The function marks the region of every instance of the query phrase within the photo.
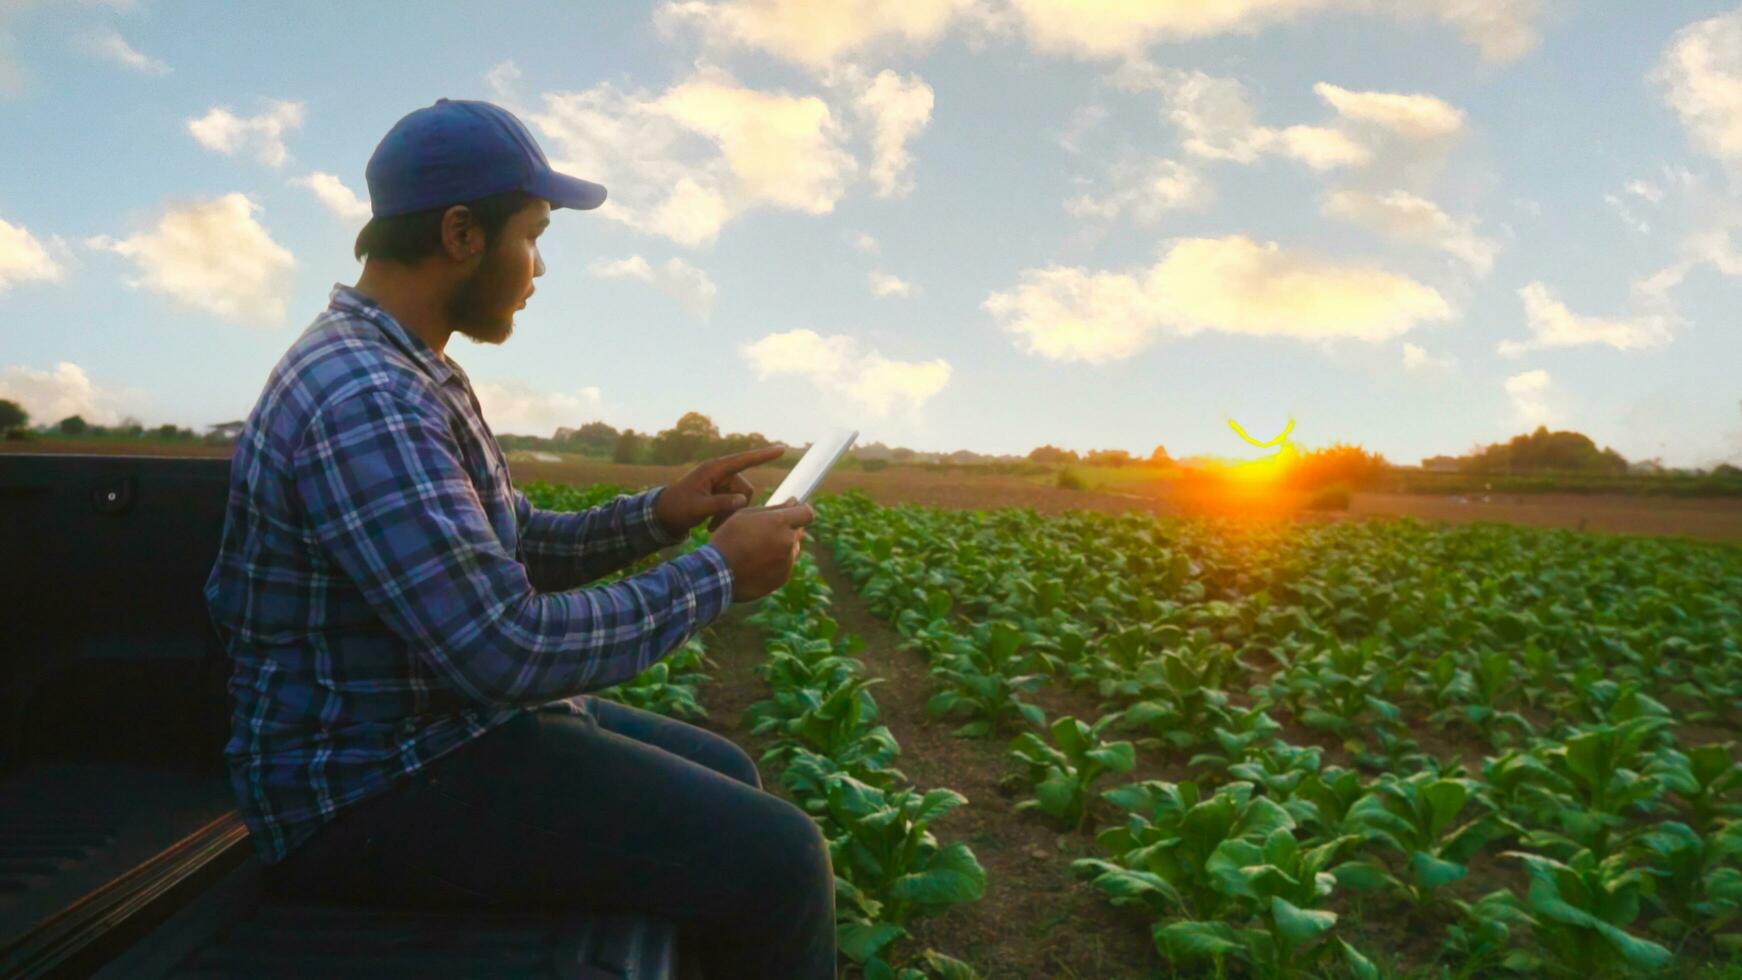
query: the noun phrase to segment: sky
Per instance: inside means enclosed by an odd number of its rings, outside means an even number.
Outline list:
[[[217,4],[188,0],[0,0],[0,397],[21,402],[34,418],[206,426],[247,416],[275,362],[359,269],[351,244],[369,214],[365,162],[394,121],[440,97],[489,99],[522,117],[559,170],[605,184],[610,197],[597,211],[558,210],[540,248],[548,271],[503,345],[454,338],[446,350],[472,377],[494,432],[542,435],[597,419],[648,432],[699,409],[722,427],[800,444],[842,425],[892,446],[1021,454],[1038,445],[1232,456],[1250,454],[1226,419],[1265,440],[1294,418],[1297,446],[1355,443],[1402,463],[1505,439],[1540,424],[1580,430],[1631,458],[1698,467],[1742,459],[1742,6],[1721,3],[1542,0],[924,0],[386,3]]]

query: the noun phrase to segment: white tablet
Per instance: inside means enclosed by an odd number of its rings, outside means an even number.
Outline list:
[[[858,433],[854,431],[838,432],[826,438],[814,441],[804,455],[767,500],[767,506],[778,506],[795,497],[800,503],[807,503],[828,472],[853,444]]]

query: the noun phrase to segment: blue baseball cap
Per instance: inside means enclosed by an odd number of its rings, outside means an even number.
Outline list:
[[[552,208],[594,209],[604,202],[607,192],[602,185],[555,172],[529,131],[511,112],[488,102],[442,98],[401,118],[378,144],[367,165],[366,178],[373,216],[383,217],[454,205],[517,189],[548,201]]]

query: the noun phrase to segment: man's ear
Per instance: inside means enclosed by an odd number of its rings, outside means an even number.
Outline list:
[[[485,246],[483,229],[479,226],[469,208],[464,205],[455,205],[447,208],[442,217],[441,232],[443,250],[450,259],[456,262],[466,262],[482,252]]]

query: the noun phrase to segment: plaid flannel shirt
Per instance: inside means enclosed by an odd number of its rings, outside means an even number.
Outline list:
[[[631,679],[718,616],[731,603],[732,577],[720,553],[709,545],[614,584],[581,590],[579,586],[679,540],[653,519],[658,489],[573,514],[537,510],[510,482],[507,465],[464,371],[360,294],[340,283],[330,303],[277,363],[245,425],[233,459],[222,547],[204,589],[212,621],[233,659],[231,735],[224,749],[235,794],[262,858],[275,863],[335,815],[529,708],[580,711],[580,694]]]

